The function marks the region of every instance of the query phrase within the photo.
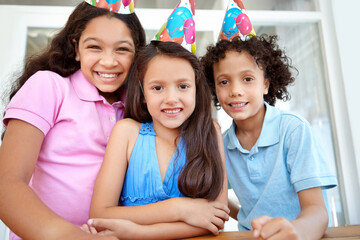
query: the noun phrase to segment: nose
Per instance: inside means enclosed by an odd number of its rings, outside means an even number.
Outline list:
[[[116,58],[112,52],[104,52],[102,56],[101,55],[100,64],[108,68],[110,68],[117,65],[118,62],[117,62]]]
[[[168,88],[167,90],[166,88],[165,95],[165,101],[166,103],[172,105],[170,104],[175,104],[178,100],[179,92],[177,88]]]
[[[231,89],[230,94],[232,97],[241,96],[244,94],[244,90],[242,84],[240,82],[236,81],[234,81],[231,85]]]

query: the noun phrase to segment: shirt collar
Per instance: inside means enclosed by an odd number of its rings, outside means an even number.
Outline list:
[[[89,82],[82,72],[80,68],[79,70],[74,73],[74,74],[70,76],[70,80],[73,86],[76,93],[81,100],[88,101],[100,101],[107,102],[105,98],[100,95],[97,89],[93,84]],[[126,93],[124,89],[120,87],[120,101],[113,103],[113,104],[117,105],[121,104],[120,105],[124,106],[125,99],[126,97]]]
[[[257,146],[260,147],[264,147],[273,145],[279,142],[280,138],[280,127],[281,119],[280,110],[275,107],[271,106],[266,102],[263,103],[265,103],[266,111],[262,129],[260,136],[257,142]]]
[[[281,116],[279,113],[280,110],[270,105],[266,102],[264,102],[266,110],[263,124],[261,132],[258,140],[255,146],[260,147],[264,147],[273,145],[279,142],[280,138],[280,128]],[[236,136],[236,125],[234,121],[230,127],[226,132],[229,138],[229,143],[227,147],[229,149],[238,149],[241,151],[248,151],[243,149],[240,144]]]

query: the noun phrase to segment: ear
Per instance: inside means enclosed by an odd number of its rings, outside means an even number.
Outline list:
[[[72,41],[74,45],[76,54],[75,59],[76,61],[80,61],[80,56],[78,48],[78,44],[74,38]]]
[[[270,79],[266,78],[265,80],[264,78],[264,95],[267,95],[268,93],[269,88],[270,84]]]

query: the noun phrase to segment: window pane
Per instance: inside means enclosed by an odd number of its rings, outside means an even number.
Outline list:
[[[244,5],[247,10],[266,10],[287,11],[316,11],[315,2],[314,0],[265,0],[267,1],[261,0],[243,0]]]

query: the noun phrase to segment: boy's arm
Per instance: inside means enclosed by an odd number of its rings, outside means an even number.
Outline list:
[[[272,218],[265,216],[259,218],[252,221],[252,226],[254,230],[254,237],[262,237],[264,240],[274,236],[279,237],[276,239],[320,239],[326,230],[328,223],[328,216],[321,189],[320,187],[303,190],[298,193],[301,211],[296,220],[290,221],[283,218]]]
[[[240,208],[239,204],[234,201],[230,199],[228,200],[228,204],[230,211],[230,215],[233,219],[237,220],[237,215],[240,209]]]
[[[11,119],[8,124],[5,136],[0,149],[0,215],[3,222],[14,232],[22,238],[27,239],[102,239],[98,236],[95,237],[83,232],[77,227],[61,218],[49,209],[38,197],[35,193],[28,185],[33,172],[44,137],[43,133],[37,128],[30,124],[20,120],[15,119]]]

